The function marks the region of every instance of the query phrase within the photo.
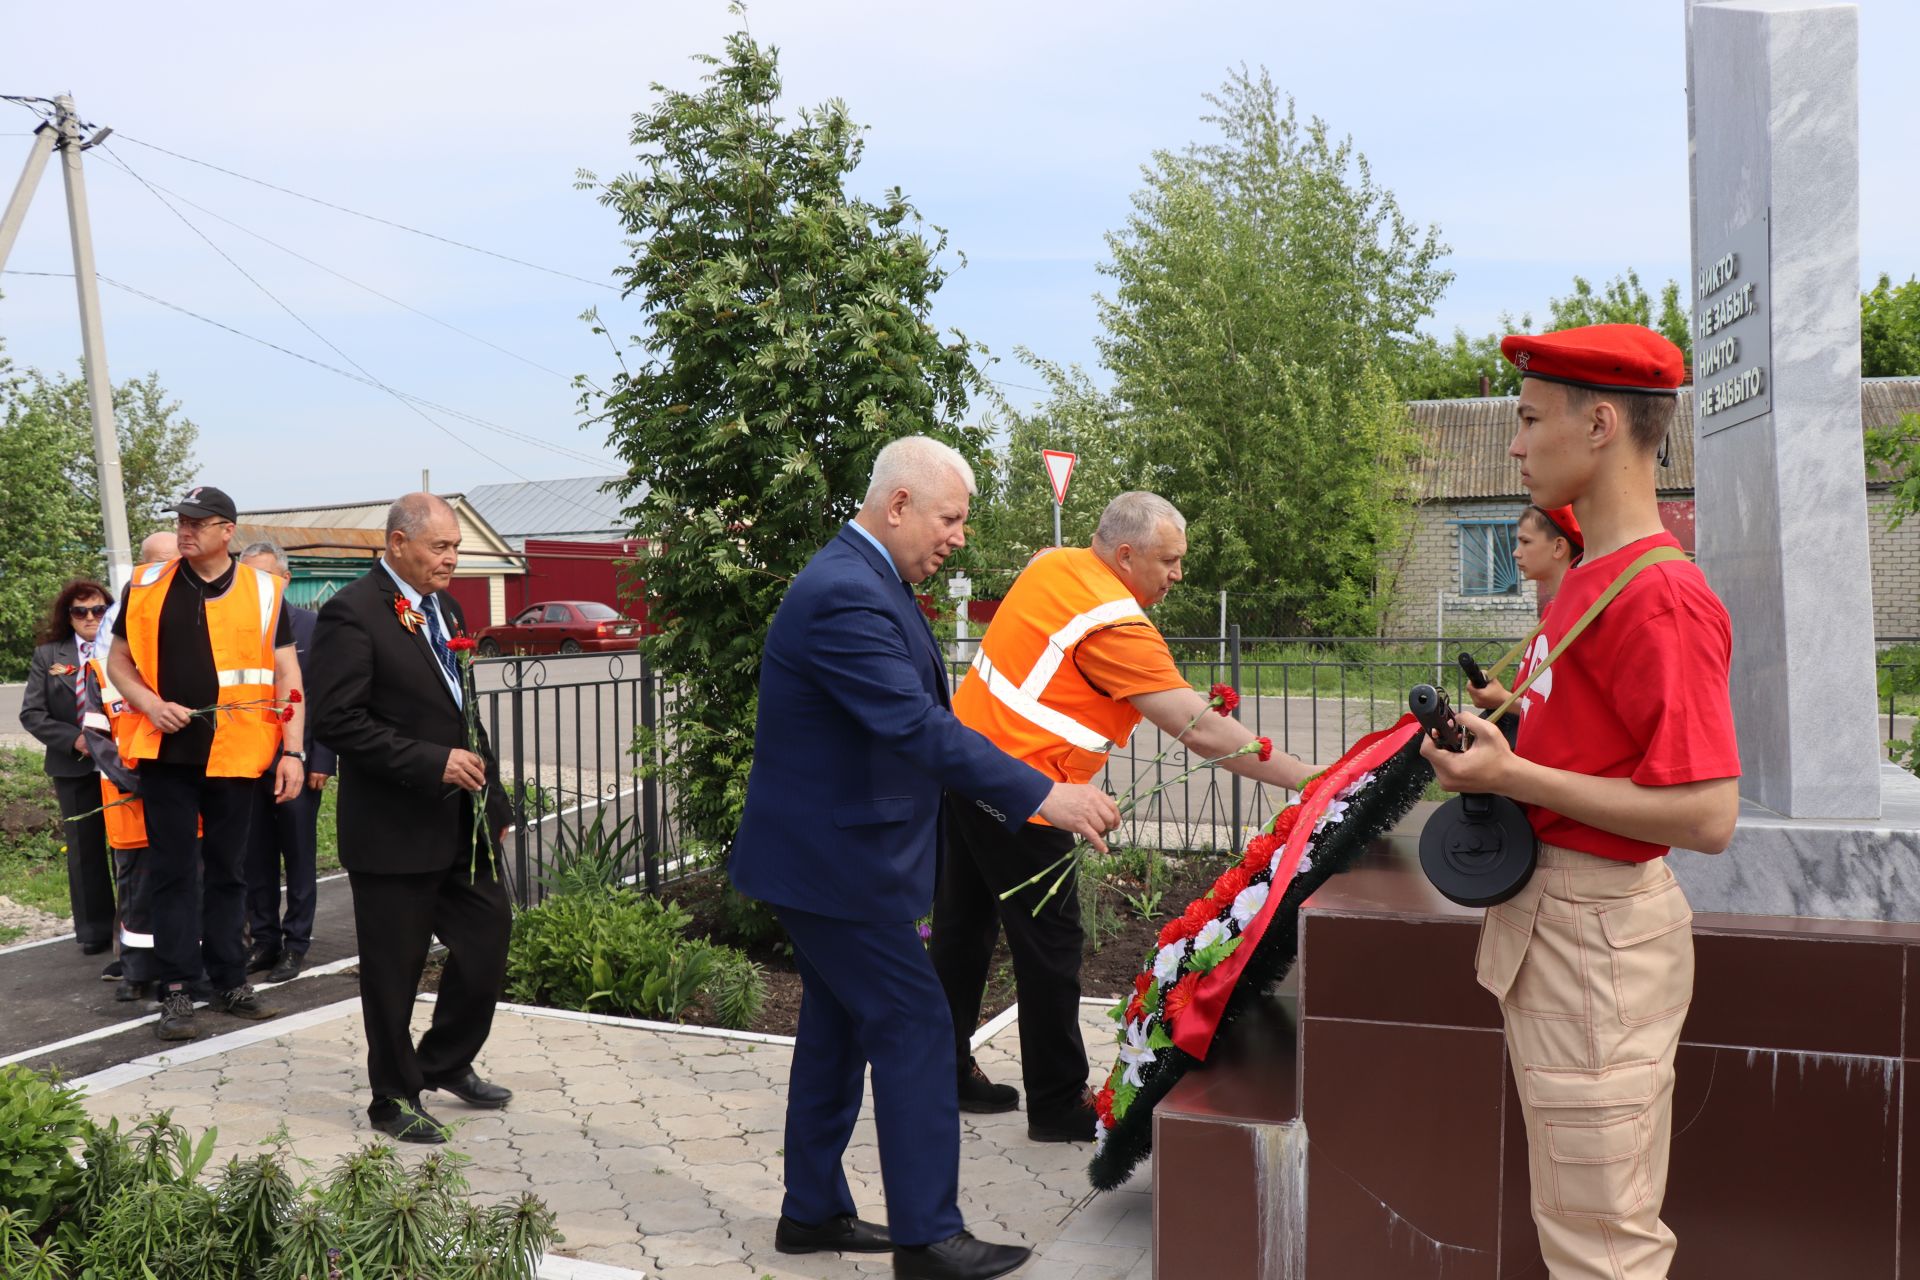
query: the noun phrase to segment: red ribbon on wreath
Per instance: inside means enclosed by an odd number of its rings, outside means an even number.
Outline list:
[[[1259,914],[1240,932],[1241,943],[1228,957],[1201,978],[1184,1013],[1170,1027],[1174,1045],[1198,1060],[1206,1059],[1227,1003],[1292,882],[1321,814],[1344,787],[1360,776],[1380,768],[1409,741],[1420,733],[1420,725],[1408,714],[1393,726],[1362,738],[1343,756],[1311,784],[1311,791],[1300,800],[1298,815],[1287,841],[1282,862],[1272,878],[1272,887]]]

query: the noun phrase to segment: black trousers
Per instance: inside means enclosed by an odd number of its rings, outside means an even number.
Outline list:
[[[126,978],[133,982],[150,982],[154,975],[154,961],[150,895],[147,866],[147,847],[111,850],[118,899],[119,951]]]
[[[204,975],[219,992],[245,985],[245,886],[243,872],[257,778],[208,778],[199,767],[147,760],[138,767],[149,841],[146,857],[149,915],[154,933],[153,979],[161,984],[187,983]],[[204,835],[196,836],[196,824],[203,824]]]
[[[51,777],[63,823],[71,909],[77,942],[85,946],[112,944],[115,913],[113,875],[106,839],[104,815],[98,812],[73,820],[78,815],[102,808],[101,780],[97,772],[75,777],[59,776]]]
[[[274,778],[271,772],[263,777],[256,791],[245,869],[247,918],[253,950],[305,956],[311,945],[317,898],[316,877],[317,821],[322,793],[303,786],[295,797],[279,805],[273,799]],[[285,912],[281,910],[282,867],[285,873]]]
[[[1076,874],[1071,874],[1037,916],[1032,913],[1054,876],[1001,903],[999,895],[1061,857],[1074,843],[1070,833],[1030,822],[1015,834],[964,797],[950,795],[945,806],[947,843],[936,892],[929,949],[952,1014],[958,1065],[964,1072],[970,1061],[969,1041],[978,1021],[994,945],[1003,926],[1013,960],[1018,1002],[1018,1026],[1029,1117],[1060,1117],[1082,1100],[1089,1065],[1078,1021],[1083,940]]]
[[[504,986],[510,918],[507,896],[498,879],[485,873],[476,881],[466,866],[439,872],[400,874],[350,873],[359,951],[361,1000],[368,1047],[368,1073],[374,1101],[368,1113],[378,1119],[402,1102],[418,1106],[421,1090],[428,1084],[458,1077],[470,1067],[489,1035],[495,1010]],[[417,990],[433,935],[449,948],[430,1027],[415,1046],[410,1027]]]

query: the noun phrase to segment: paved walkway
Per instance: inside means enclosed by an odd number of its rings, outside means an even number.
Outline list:
[[[473,1158],[469,1176],[476,1195],[491,1200],[534,1190],[557,1211],[566,1240],[555,1253],[674,1279],[752,1280],[891,1274],[888,1257],[785,1257],[771,1247],[781,1196],[781,1143],[790,1045],[779,1038],[742,1039],[502,1009],[479,1067],[485,1075],[517,1091],[507,1112],[470,1112],[446,1095],[430,1094],[426,1103],[444,1123],[461,1122],[454,1146]],[[343,1002],[107,1070],[85,1080],[91,1112],[133,1119],[165,1107],[192,1130],[218,1125],[217,1162],[256,1145],[285,1123],[299,1156],[324,1167],[371,1136],[364,1119],[364,1043],[356,1000]],[[1021,1280],[1144,1280],[1151,1276],[1151,1204],[1146,1173],[1118,1192],[1090,1198],[1085,1176],[1088,1144],[1035,1144],[1026,1139],[1024,1113],[964,1118],[961,1206],[971,1229],[986,1239],[1023,1241],[1040,1249]],[[871,1107],[858,1122],[847,1162],[849,1180],[864,1213],[884,1216]],[[977,1051],[982,1066],[998,1080],[1018,1081],[1018,1035],[1009,1024]],[[1104,1069],[1112,1023],[1089,1004],[1081,1010],[1097,1073]],[[423,997],[415,1025],[423,1029],[432,1010]]]

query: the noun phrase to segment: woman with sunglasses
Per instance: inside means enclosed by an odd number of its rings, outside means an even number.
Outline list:
[[[80,698],[86,669],[110,601],[107,588],[94,580],[76,579],[67,583],[56,597],[40,629],[20,712],[20,725],[46,746],[44,768],[53,783],[62,817],[75,936],[85,955],[97,955],[112,948],[115,913],[112,869],[107,846],[99,775],[80,730]],[[112,964],[104,978],[120,977]]]

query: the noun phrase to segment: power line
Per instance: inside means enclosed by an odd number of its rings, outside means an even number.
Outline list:
[[[199,211],[290,256],[387,302],[464,337],[548,374],[572,382],[572,376],[552,368],[403,301],[299,252],[156,183],[145,182],[151,189],[163,192],[183,204]],[[103,157],[114,167],[138,179],[137,175],[115,155],[107,154]]]
[[[597,467],[608,465],[604,459],[577,452],[408,392],[385,386],[372,377],[352,372],[217,320],[149,292],[102,274],[95,274],[100,282],[126,293],[359,384],[385,391],[526,444]],[[33,277],[71,279],[72,272],[50,272],[7,268],[3,274]],[[590,513],[605,517],[609,514],[581,506]]]
[[[117,138],[232,177],[347,214],[466,250],[553,275],[617,292],[616,286],[484,248],[351,208],[184,154],[119,132]]]
[[[161,203],[209,247],[266,297],[359,373],[438,430],[482,458],[526,483],[545,489],[543,485],[495,458],[434,418],[411,399],[380,380],[344,350],[309,323],[249,272],[141,176],[132,166],[116,155],[115,159]],[[546,489],[549,494],[570,505],[604,519],[604,514],[568,496]]]

